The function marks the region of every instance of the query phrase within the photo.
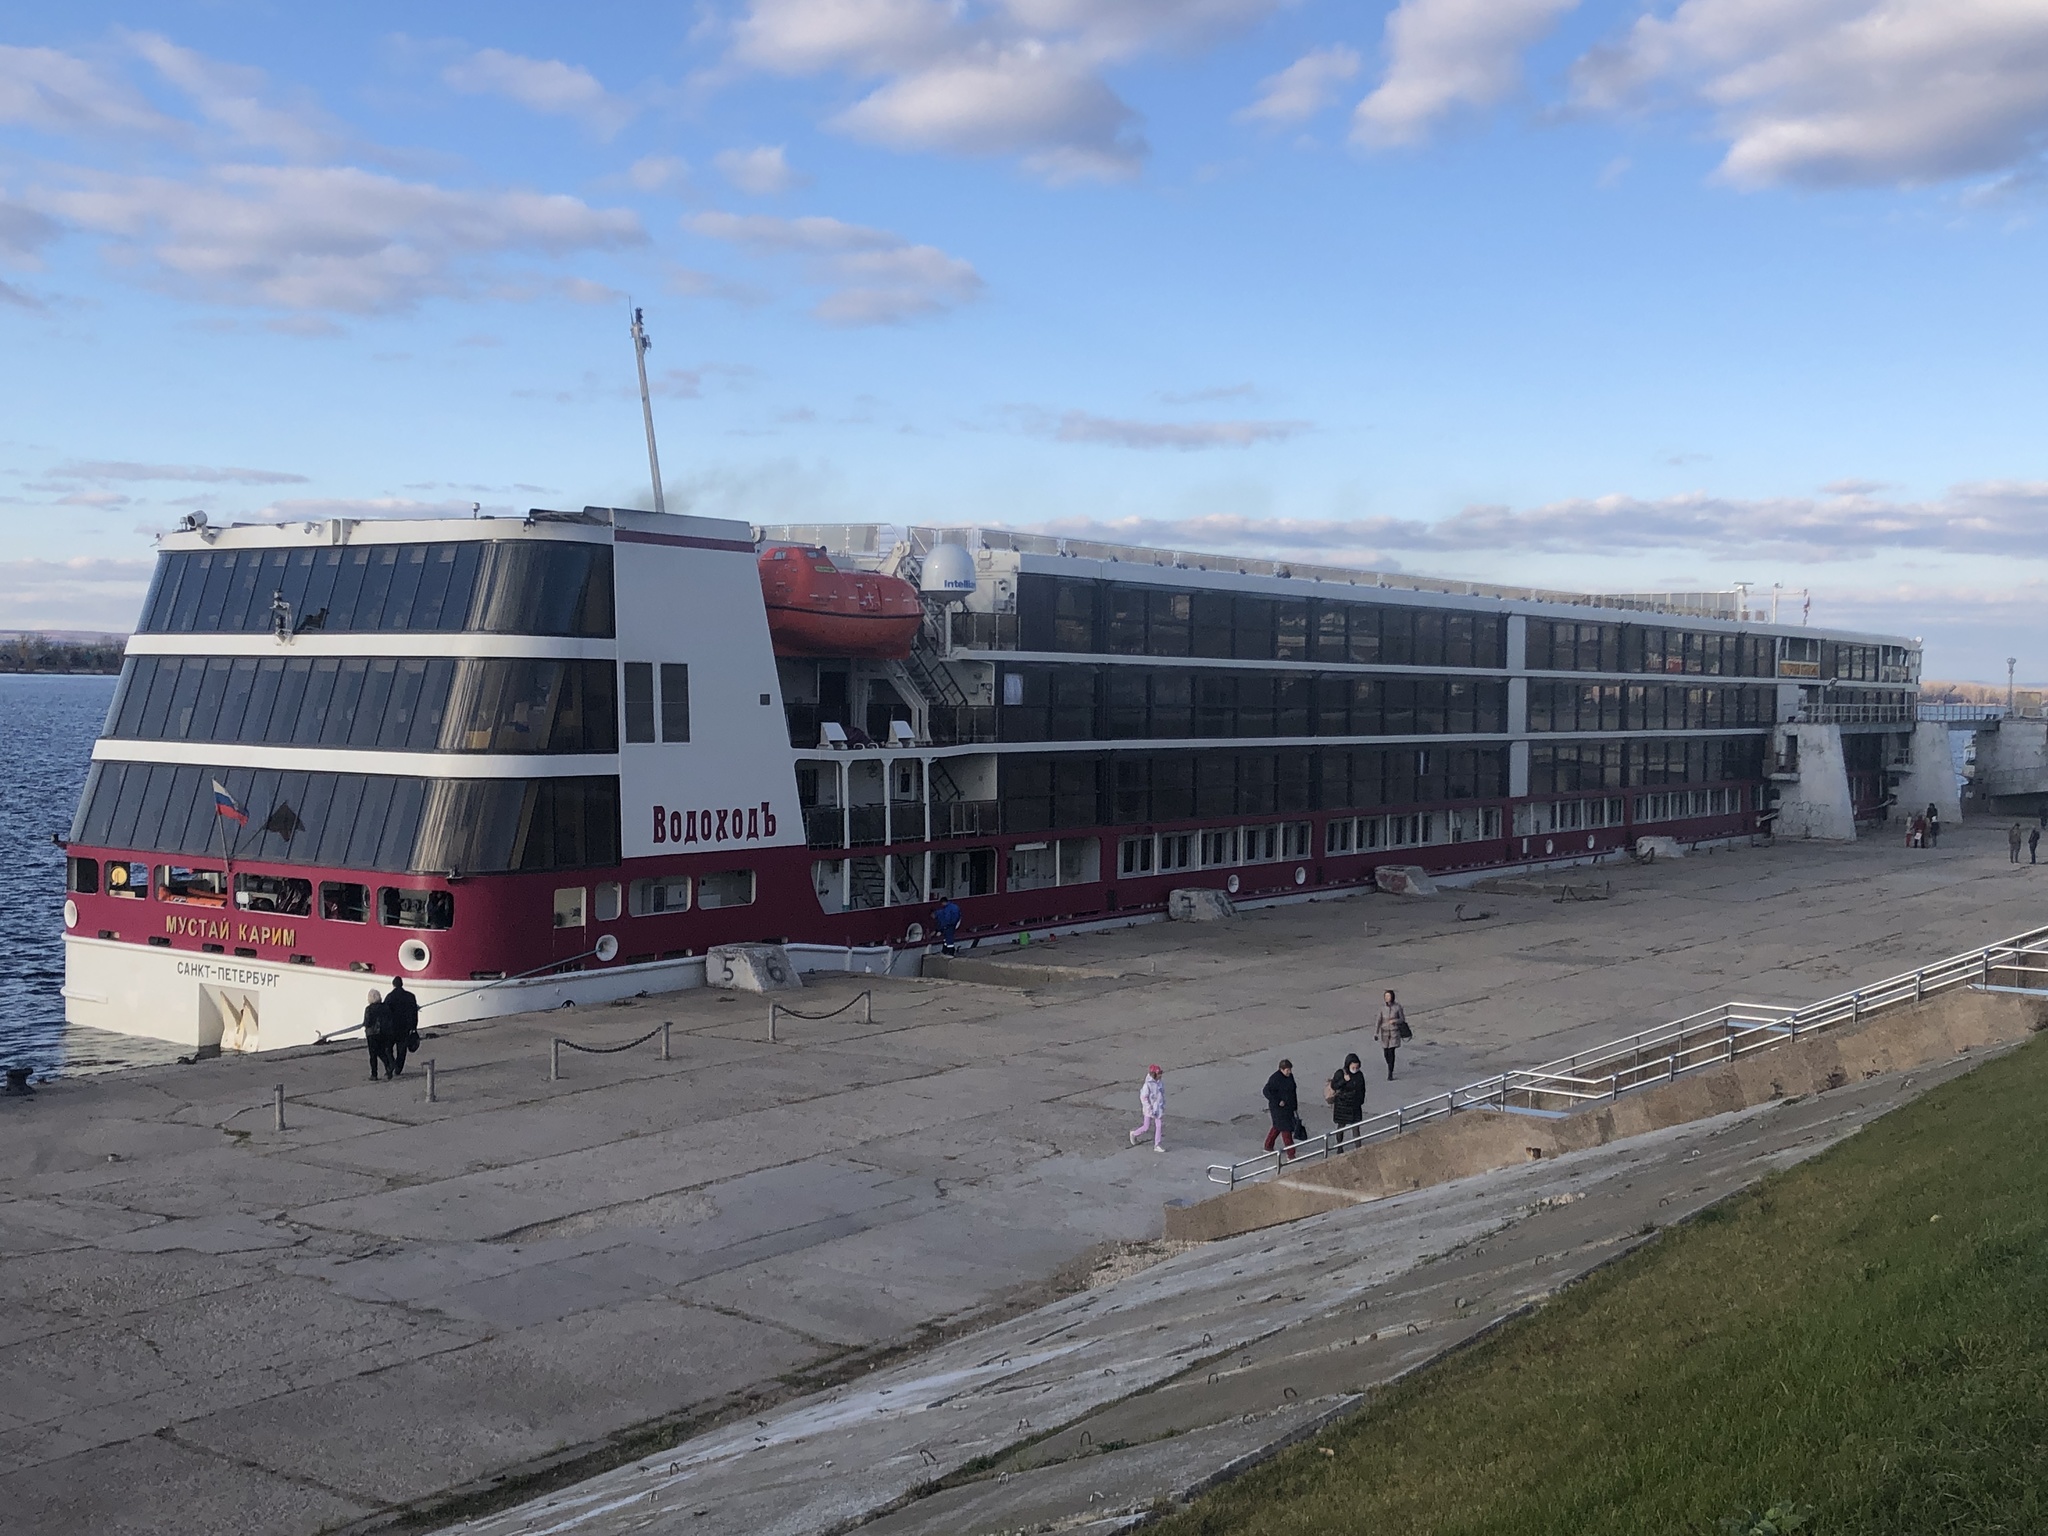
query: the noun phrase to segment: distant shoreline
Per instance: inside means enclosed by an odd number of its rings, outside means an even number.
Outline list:
[[[0,663],[0,676],[99,676],[114,677],[119,675],[121,668],[119,663],[109,666],[100,665],[83,667],[23,666]]]

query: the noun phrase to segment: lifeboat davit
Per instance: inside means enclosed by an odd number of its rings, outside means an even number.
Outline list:
[[[890,659],[908,658],[924,614],[920,597],[913,585],[895,577],[837,567],[821,547],[781,544],[762,549],[757,562],[774,652],[777,656]]]

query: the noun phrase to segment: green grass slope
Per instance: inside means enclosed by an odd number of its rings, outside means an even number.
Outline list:
[[[1802,1536],[1920,1536],[1956,1532],[2048,1533],[2048,1041],[2038,1041],[1930,1093],[1810,1163],[1772,1178],[1571,1290],[1477,1348],[1388,1391],[1361,1414],[1150,1529],[1162,1536],[1291,1536],[1359,1532],[1473,1536],[1670,1536],[1773,1529],[1756,1521],[1771,1506],[1797,1506]]]

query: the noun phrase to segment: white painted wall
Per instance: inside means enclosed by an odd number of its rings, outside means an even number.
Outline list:
[[[1774,748],[1781,739],[1797,740],[1799,781],[1779,783],[1779,813],[1774,831],[1781,837],[1844,841],[1855,841],[1856,831],[1840,728],[1826,725],[1784,725],[1774,734]]]
[[[1897,786],[1898,801],[1893,820],[1908,818],[1933,804],[1944,827],[1958,825],[1962,818],[1959,790],[1951,756],[1950,732],[1944,724],[1923,722],[1916,725],[1910,741],[1910,767]]]
[[[804,837],[781,693],[748,524],[721,520],[616,512],[615,582],[619,661],[682,662],[690,666],[691,740],[685,743],[620,744],[623,853],[628,858],[769,846],[802,846]],[[654,807],[665,811],[664,838],[654,839]],[[687,834],[680,844],[667,834],[679,830]],[[766,831],[770,811],[776,830]]]
[[[1973,782],[1992,799],[2048,793],[2048,720],[2007,719],[2000,722],[1997,730],[1981,731],[1977,736]]]

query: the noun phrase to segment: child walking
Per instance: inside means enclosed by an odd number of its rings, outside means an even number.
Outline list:
[[[1129,1133],[1130,1143],[1137,1145],[1149,1129],[1153,1134],[1155,1152],[1163,1152],[1163,1119],[1165,1102],[1161,1067],[1155,1064],[1147,1067],[1147,1075],[1141,1087],[1140,1096],[1143,1123]]]

